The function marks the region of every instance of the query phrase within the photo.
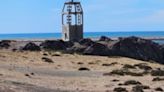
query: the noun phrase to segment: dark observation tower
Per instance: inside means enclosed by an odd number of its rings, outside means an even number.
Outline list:
[[[83,10],[80,2],[79,1],[69,0],[70,1],[66,1],[64,4],[64,6],[62,12],[62,39],[65,41],[80,41],[78,40],[83,39]]]

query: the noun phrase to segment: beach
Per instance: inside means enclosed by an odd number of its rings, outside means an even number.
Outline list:
[[[90,52],[90,54],[94,54],[97,53],[97,55],[79,54],[81,53],[67,53],[60,50],[67,50],[61,46],[62,41],[52,40],[48,41],[42,40],[4,40],[0,42],[0,62],[1,60],[0,69],[0,91],[3,92],[137,92],[142,89],[145,92],[155,92],[159,90],[164,89],[164,68],[163,64],[160,64],[159,62],[151,60],[145,61],[133,58],[120,56],[113,56],[107,55],[101,56],[102,53]],[[102,37],[100,42],[93,43],[90,39],[85,39],[79,42],[74,45],[70,45],[68,42],[64,42],[65,46],[71,48],[76,46],[80,47],[89,46],[85,48],[94,48],[87,44],[95,44],[96,46],[100,46],[104,44],[111,43],[117,45],[117,41],[106,41],[110,39],[108,38],[104,39],[104,37]],[[124,39],[130,41],[127,43],[132,44],[134,39],[143,42],[137,42],[140,46],[142,43],[147,44],[156,48],[156,44],[158,47],[158,44],[150,43],[149,41],[139,38],[133,37]],[[126,44],[123,39],[119,41],[123,44]],[[145,54],[144,58],[149,56]],[[103,48],[99,49],[103,52]],[[143,49],[138,49],[138,51],[133,53],[137,53],[139,50]],[[80,42],[81,46],[77,45]],[[37,47],[42,47],[41,50]],[[148,47],[142,47],[145,49]],[[124,48],[125,49],[124,45],[122,45]]]
[[[119,87],[123,87],[130,91],[134,85],[124,86],[120,86],[117,84],[130,80],[134,80],[138,81],[142,83],[142,85],[146,85],[150,87],[150,89],[145,90],[145,92],[149,92],[151,91],[155,92],[154,89],[158,87],[164,88],[164,81],[158,81],[156,82],[152,81],[155,76],[148,75],[140,76],[120,76],[116,75],[110,76],[103,76],[104,73],[107,73],[113,71],[111,70],[119,69],[125,65],[127,64],[132,65],[143,63],[145,63],[145,62],[128,58],[120,57],[114,57],[92,56],[79,55],[75,54],[73,55],[67,54],[59,54],[59,52],[54,52],[50,54],[47,52],[14,52],[2,50],[0,50],[0,59],[1,63],[0,68],[0,72],[1,76],[0,77],[1,81],[0,83],[1,87],[0,90],[4,91],[4,87],[5,88],[13,91],[6,91],[9,92],[43,92],[47,89],[47,92],[113,92],[113,89]],[[163,65],[150,63],[146,63],[146,64],[154,69],[159,68],[163,69],[164,67]],[[42,57],[47,57],[53,60],[55,62],[53,63],[47,63],[42,61]],[[82,67],[85,67],[89,69],[89,71],[79,71],[78,69]],[[56,53],[58,53],[58,56],[54,56],[52,55]],[[112,64],[108,66],[104,65],[107,64]],[[119,81],[114,81],[112,80],[117,80]],[[136,71],[135,69],[132,71]]]

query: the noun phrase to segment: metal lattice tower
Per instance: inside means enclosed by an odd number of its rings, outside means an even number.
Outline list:
[[[80,2],[72,0],[68,1],[67,0],[64,4],[64,6],[62,12],[62,39],[65,41],[80,41],[78,40],[83,39],[83,10]]]

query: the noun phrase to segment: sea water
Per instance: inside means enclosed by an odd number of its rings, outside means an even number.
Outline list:
[[[144,31],[146,32],[85,32],[84,35],[85,38],[98,38],[102,36],[107,36],[112,38],[123,37],[135,36],[140,37],[151,37],[151,38],[155,37],[159,38],[157,37],[164,37],[164,31],[158,31],[150,32]],[[0,34],[0,39],[3,40],[18,39],[60,39],[61,37],[61,33],[26,33],[22,34]],[[164,41],[158,40],[160,41],[155,41],[159,43],[164,43]]]

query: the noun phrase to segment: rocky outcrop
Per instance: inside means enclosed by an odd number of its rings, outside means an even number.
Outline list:
[[[40,48],[44,50],[57,50],[62,51],[68,53],[78,53],[87,55],[91,55],[108,56],[119,56],[132,58],[147,61],[155,61],[159,63],[164,64],[164,46],[158,44],[150,40],[143,39],[138,37],[134,37],[120,38],[119,39],[114,41],[107,37],[103,36],[102,36],[99,41],[93,41],[90,39],[83,39],[78,42],[65,42],[61,40],[47,40],[42,43],[41,42]],[[38,48],[37,46],[33,44],[28,44],[30,45],[24,46],[29,49]],[[10,45],[6,42],[1,43],[0,41],[0,47],[9,47]],[[25,48],[24,50],[26,50]]]
[[[78,43],[72,47],[71,46],[71,51],[74,52],[76,52],[88,55],[93,55],[110,56],[120,56],[132,58],[147,61],[155,61],[159,63],[163,63],[164,65],[164,47],[152,41],[143,39],[138,37],[134,37],[120,38],[119,40],[115,41],[111,41],[109,42],[104,39],[108,39],[105,37],[103,37],[99,40],[104,41],[104,43],[94,42],[92,40],[88,39],[84,39],[82,40]]]
[[[47,40],[44,42],[40,44],[42,45],[40,45],[42,49],[47,50],[66,50],[66,48],[68,48],[74,45],[73,44],[72,42],[65,42],[61,40]]]
[[[41,51],[40,47],[34,43],[31,42],[27,44],[22,48],[22,50],[29,51]]]
[[[109,42],[107,41],[112,41],[112,39],[110,39],[110,38],[105,36],[101,36],[99,40],[100,41],[104,41]]]
[[[103,44],[97,43],[95,43],[93,44],[84,50],[83,54],[90,55],[97,55],[104,56],[108,56],[110,52],[107,46]]]
[[[95,43],[95,42],[88,38],[84,39],[83,39],[78,42],[80,45],[86,46],[90,46]]]
[[[149,61],[151,60],[156,61],[160,63],[164,63],[164,56],[162,51],[161,50],[161,46],[158,44],[152,41],[143,39],[142,38],[134,37],[127,37],[129,38],[125,38],[121,39],[116,43],[109,47],[110,51],[113,54],[111,55],[120,56],[128,57],[141,60]]]
[[[93,44],[96,43],[90,39],[83,39],[78,42],[74,43],[74,45],[72,47],[67,49],[67,52],[70,53],[79,53],[83,54],[84,51]]]
[[[0,41],[0,48],[3,49],[1,48],[8,49],[10,46],[11,41],[9,40],[4,40]]]

